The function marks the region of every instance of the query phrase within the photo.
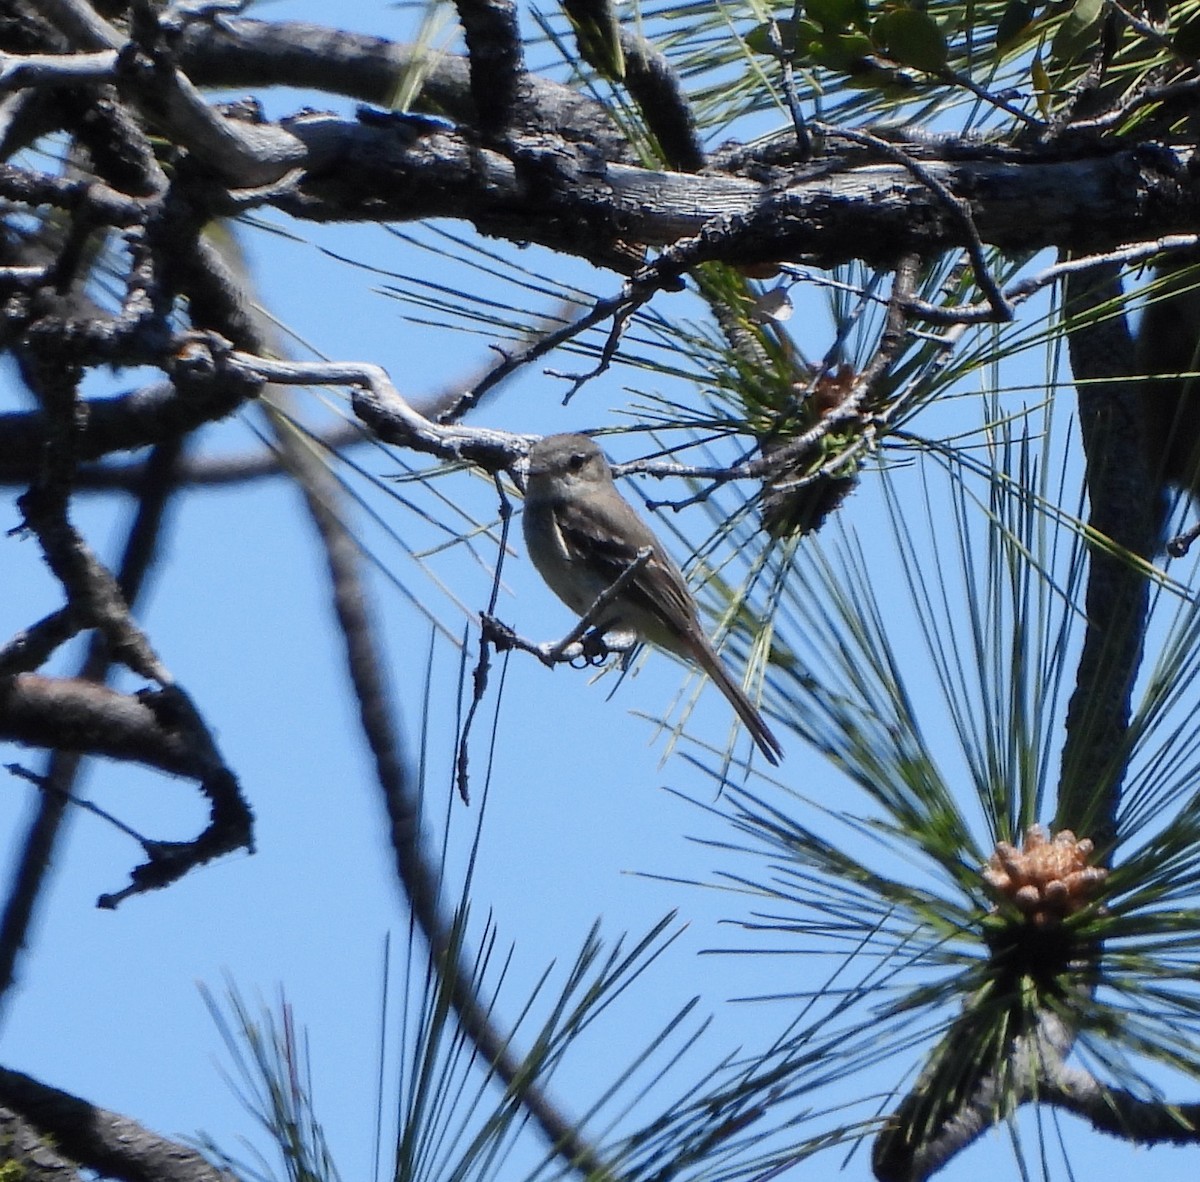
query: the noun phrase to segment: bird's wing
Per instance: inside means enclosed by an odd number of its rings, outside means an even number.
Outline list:
[[[650,548],[650,558],[628,583],[623,594],[643,611],[660,620],[669,632],[674,633],[693,624],[698,625],[694,603],[678,568],[644,522],[625,501],[607,499],[598,513],[593,503],[563,502],[558,509],[558,522],[563,541],[578,562],[586,562],[606,586],[611,586],[637,559],[642,550]]]
[[[563,543],[576,563],[587,565],[600,589],[611,585],[636,561],[640,551],[650,548],[650,558],[625,587],[619,599],[623,605],[616,622],[631,627],[645,638],[676,654],[691,658],[704,670],[731,703],[768,761],[777,765],[783,752],[780,743],[739,685],[732,679],[700,627],[694,602],[679,569],[632,507],[622,500],[606,498],[601,502],[565,500],[556,506],[556,520]]]

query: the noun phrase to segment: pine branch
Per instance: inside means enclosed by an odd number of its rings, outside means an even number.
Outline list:
[[[1092,839],[1106,857],[1116,838],[1116,819],[1129,749],[1130,696],[1141,660],[1147,616],[1148,586],[1143,564],[1152,558],[1162,531],[1157,492],[1148,470],[1136,384],[1129,379],[1135,371],[1134,344],[1123,313],[1119,272],[1115,266],[1097,276],[1070,276],[1064,313],[1080,408],[1080,424],[1086,456],[1090,527],[1119,551],[1092,546],[1085,604],[1088,626],[1067,718],[1067,740],[1063,750],[1056,825]]]
[[[125,1116],[95,1106],[85,1100],[13,1070],[0,1068],[0,1104],[17,1112],[51,1141],[59,1152],[84,1167],[123,1182],[238,1182],[230,1173],[215,1168],[194,1150],[151,1132]]]

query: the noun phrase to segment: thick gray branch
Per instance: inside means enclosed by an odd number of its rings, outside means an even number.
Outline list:
[[[18,1113],[53,1142],[54,1146],[70,1159],[104,1176],[131,1182],[236,1182],[234,1176],[211,1165],[197,1151],[151,1132],[125,1116],[99,1108],[78,1097],[45,1084],[16,1071],[0,1068],[0,1103]]]
[[[1106,1087],[1085,1070],[1063,1066],[1040,1084],[1038,1098],[1043,1102],[1072,1113],[1088,1121],[1095,1130],[1117,1136],[1124,1140],[1144,1144],[1195,1144],[1200,1142],[1200,1103],[1173,1103],[1158,1099],[1141,1098],[1122,1089]]]
[[[1012,1040],[1006,1048],[1000,1076],[994,1069],[995,1059],[979,1036],[978,1013],[971,1008],[980,999],[972,999],[931,1055],[918,1080],[880,1134],[873,1149],[872,1164],[878,1182],[923,1182],[1019,1105],[1041,1098],[1041,1080],[1059,1077],[1073,1036],[1057,1017],[1044,1011],[1034,1028]]]
[[[400,82],[412,72],[422,84],[413,109],[473,126],[477,120],[467,58],[456,55],[426,55],[416,48],[375,37],[296,22],[272,23],[246,19],[223,19],[213,24],[193,23],[187,27],[176,47],[177,61],[196,85],[231,89],[286,86],[338,94],[386,107],[392,104]],[[597,145],[608,159],[633,159],[628,143],[600,103],[564,85],[526,74],[515,98],[515,120],[528,133],[554,133],[569,141]]]
[[[77,751],[122,760],[137,761],[174,775],[204,779],[213,773],[211,752],[195,743],[194,736],[186,730],[169,727],[153,704],[155,698],[124,694],[93,682],[69,678],[52,678],[30,673],[0,680],[0,739],[23,745]]]
[[[496,139],[517,125],[517,99],[525,71],[522,45],[516,7],[512,0],[454,0],[467,45],[470,64],[471,91],[477,115],[477,125],[485,139]]]
[[[1142,440],[1141,407],[1136,383],[1129,380],[1136,368],[1135,348],[1121,304],[1122,290],[1118,268],[1068,279],[1065,311],[1072,369],[1077,386],[1081,432],[1087,459],[1088,525],[1126,553],[1091,547],[1085,605],[1088,625],[1067,718],[1056,825],[1092,839],[1103,854],[1110,855],[1129,746],[1130,696],[1141,658],[1146,624],[1148,582],[1139,561],[1149,561],[1157,546],[1160,526],[1156,485],[1151,479]]]
[[[249,124],[224,117],[207,104],[189,79],[160,56],[151,68],[132,71],[126,82],[141,95],[145,109],[157,121],[166,123],[177,142],[185,145],[232,183],[249,185],[269,183],[281,177],[302,155],[301,147],[278,126]],[[123,33],[99,16],[89,4],[76,0],[42,0],[46,13],[78,48],[103,53],[112,52],[114,71],[118,66],[118,52],[125,53],[132,47]],[[157,24],[142,18],[142,32],[157,35]],[[41,60],[42,75],[26,76],[27,81],[54,81],[45,77],[45,60]],[[60,81],[67,84],[74,80],[67,76]],[[147,9],[142,15],[146,18],[153,10]]]
[[[32,1125],[9,1108],[0,1107],[0,1159],[7,1169],[16,1164],[20,1172],[12,1176],[22,1182],[82,1182],[82,1173],[76,1164],[63,1157],[54,1146],[54,1139],[40,1135]]]
[[[1097,252],[1125,242],[1191,230],[1200,218],[1200,175],[1192,176],[1190,148],[1112,152],[1072,159],[1054,159],[963,144],[908,145],[905,151],[921,158],[920,178],[902,164],[855,148],[796,168],[759,163],[752,177],[733,173],[695,175],[653,170],[611,161],[595,145],[536,131],[514,137],[511,149],[481,148],[473,137],[423,118],[381,114],[353,120],[310,114],[283,121],[282,128],[299,149],[294,173],[279,186],[210,195],[214,215],[270,204],[299,218],[320,221],[385,221],[448,216],[470,221],[485,233],[515,241],[534,242],[628,272],[637,262],[631,243],[662,246],[704,233],[706,242],[693,261],[716,259],[745,263],[801,260],[827,266],[858,259],[884,267],[911,252],[926,257],[965,244],[969,224],[981,240],[1012,254],[1051,246]],[[24,199],[18,176],[8,174],[5,188],[16,200],[67,201],[46,178]]]
[[[851,152],[796,169],[762,168],[753,179],[741,176],[670,173],[602,161],[594,152],[548,137],[522,141],[520,159],[478,146],[456,132],[420,121],[356,124],[327,115],[292,120],[287,126],[308,148],[308,162],[295,187],[262,198],[304,220],[405,220],[441,216],[469,219],[485,232],[595,259],[619,241],[665,245],[702,232],[736,229],[736,235],[713,235],[711,256],[741,262],[803,260],[827,266],[857,259],[883,266],[907,252],[927,256],[964,244],[963,220],[948,209],[945,199],[899,164]],[[1153,154],[1141,150],[1064,160],[1033,159],[978,151],[973,157],[960,146],[955,159],[930,155],[922,159],[923,170],[969,213],[982,241],[1013,253],[1053,246],[1098,250],[1131,240],[1193,230],[1200,207],[1200,183],[1187,175],[1191,149]]]

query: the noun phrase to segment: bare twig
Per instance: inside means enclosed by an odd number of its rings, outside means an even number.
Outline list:
[[[1010,101],[1003,94],[997,94],[978,84],[967,74],[945,67],[940,73],[941,77],[952,85],[961,87],[969,91],[982,101],[1004,112],[1028,127],[1040,130],[1046,126],[1044,121],[1030,114]]]
[[[589,637],[608,608],[652,557],[649,548],[639,551],[636,557],[606,589],[599,594],[573,628],[559,641],[538,643],[523,638],[489,614],[483,617],[486,636],[501,650],[513,648],[533,654],[549,667],[559,663],[571,663],[581,659],[591,664],[596,658],[603,659],[608,653],[626,651],[636,643],[636,637],[621,638],[619,642],[607,642],[598,635]]]
[[[919,277],[921,259],[914,254],[901,259],[894,275],[883,332],[876,353],[861,375],[862,382],[869,387],[886,372],[907,343],[907,317],[910,299]]]
[[[809,155],[812,147],[812,137],[802,110],[796,89],[793,62],[794,53],[785,50],[777,21],[771,19],[769,26],[771,42],[780,63],[782,79],[782,88],[791,118],[797,146],[804,155]],[[797,29],[804,14],[802,0],[794,0],[791,20],[793,29]]]
[[[645,566],[653,554],[648,547],[638,551],[636,557],[621,573],[608,588],[601,592],[573,628],[559,641],[548,647],[543,658],[544,663],[551,665],[564,659],[566,652],[597,625],[607,608],[618,598],[629,584]],[[586,644],[582,652],[588,652]],[[607,646],[611,650],[619,646]]]
[[[482,632],[478,658],[472,679],[472,697],[461,728],[457,747],[456,776],[460,796],[465,804],[469,804],[468,751],[469,738],[474,719],[486,693],[490,668],[490,651],[488,630],[485,624]],[[498,474],[492,474],[499,504],[501,530],[488,605],[480,619],[489,620],[495,611],[501,585],[504,559],[507,552],[512,513],[512,505]]]
[[[1177,61],[1192,64],[1178,49],[1173,38],[1169,33],[1165,25],[1158,25],[1139,16],[1117,0],[1110,0],[1111,10],[1119,15],[1121,19],[1139,34],[1155,45],[1157,49],[1170,56]]]
[[[1182,533],[1167,540],[1166,545],[1166,550],[1172,557],[1177,558],[1185,556],[1200,534],[1200,522]]]
[[[514,352],[504,353],[502,361],[493,367],[460,397],[447,405],[438,415],[439,423],[457,422],[476,406],[486,394],[521,368],[541,358],[595,325],[621,312],[628,302],[627,292],[623,290],[619,295],[597,300],[592,309],[576,319],[534,339]]]
[[[1161,254],[1186,251],[1200,245],[1200,234],[1173,234],[1149,241],[1129,243],[1109,251],[1081,256],[1056,263],[1036,274],[1014,282],[1002,292],[1006,302],[1013,309],[1044,288],[1067,278],[1114,265],[1131,266],[1144,262]],[[917,318],[933,323],[949,325],[992,322],[996,319],[991,302],[947,307],[936,305],[910,296],[905,300],[904,310]]]
[[[920,182],[936,195],[960,226],[965,238],[965,246],[972,260],[976,283],[984,293],[996,320],[1004,323],[1012,319],[1013,312],[991,273],[983,243],[968,204],[953,193],[947,184],[921,162],[895,144],[865,132],[839,128],[821,124],[814,124],[815,128],[830,138],[842,138],[871,148],[904,167]]]
[[[554,370],[545,370],[548,376],[560,377],[572,381],[570,387],[563,397],[562,404],[567,405],[574,396],[587,382],[606,372],[615,357],[619,343],[630,318],[635,310],[631,305],[617,310],[613,317],[613,323],[596,365],[590,370],[583,373],[569,374]]]
[[[497,430],[436,424],[423,416],[401,396],[382,367],[368,363],[338,363],[307,361],[284,361],[241,352],[219,350],[211,355],[215,366],[221,373],[238,374],[250,380],[288,385],[345,385],[353,387],[352,406],[363,422],[384,442],[394,443],[445,459],[469,460],[492,472],[512,466],[525,455],[533,438]]]
[[[7,763],[4,768],[12,775],[34,785],[44,792],[60,794],[71,805],[100,819],[146,848],[152,845],[152,840],[120,819],[119,817],[97,805],[94,801],[82,798],[62,789],[49,777],[39,775],[17,763]]]
[[[1186,78],[1157,85],[1137,86],[1124,95],[1110,108],[1093,117],[1072,121],[1068,126],[1071,132],[1105,131],[1121,123],[1132,113],[1141,107],[1157,103],[1167,103],[1180,98],[1192,98],[1200,88],[1200,79]]]

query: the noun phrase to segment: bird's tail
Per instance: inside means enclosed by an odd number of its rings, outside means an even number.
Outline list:
[[[773,765],[778,765],[782,757],[782,746],[761,716],[758,710],[731,676],[715,651],[704,637],[692,642],[692,655],[697,663],[721,691],[732,706],[766,759]]]

